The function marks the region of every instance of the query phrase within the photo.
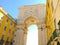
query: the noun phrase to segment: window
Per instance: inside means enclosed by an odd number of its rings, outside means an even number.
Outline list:
[[[48,8],[49,6],[49,1],[48,3]]]
[[[4,38],[4,35],[2,35],[2,38]]]
[[[9,34],[11,31],[11,29],[9,29]]]
[[[0,22],[0,26],[1,28],[1,24]]]
[[[12,22],[10,24],[12,27]]]
[[[8,19],[7,18],[6,23],[8,23]]]
[[[0,41],[1,43],[0,44],[3,45],[4,41],[4,35],[2,35],[2,37]]]
[[[5,25],[4,30],[5,32],[7,27]]]
[[[48,11],[46,13],[48,16]]]
[[[12,33],[14,36],[14,31]]]
[[[5,16],[1,17],[1,19],[5,18],[3,17]]]

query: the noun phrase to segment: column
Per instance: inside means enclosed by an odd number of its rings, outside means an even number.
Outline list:
[[[27,31],[24,31],[24,45],[26,45],[27,37]]]
[[[41,24],[39,25],[38,26],[38,33],[39,45],[47,45],[47,36],[45,24]]]
[[[42,45],[42,33],[40,27],[41,29],[41,25],[38,25],[38,45]]]
[[[15,42],[14,45],[23,45],[24,44],[23,39],[24,41],[24,32],[23,28],[19,26],[16,32],[15,33],[16,37],[14,37]]]

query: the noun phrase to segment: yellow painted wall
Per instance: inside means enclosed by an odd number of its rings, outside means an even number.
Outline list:
[[[0,37],[1,39],[3,34],[4,36],[4,41],[6,41],[9,36],[9,40],[10,42],[13,37],[14,39],[13,31],[15,31],[15,22],[11,20],[14,20],[10,18],[1,11],[0,12],[0,18],[2,13],[4,15],[2,20],[1,18],[0,21],[1,24],[0,29]],[[5,32],[4,30],[5,25],[6,26],[7,27]],[[9,34],[9,28],[11,30]],[[9,22],[6,21],[7,19],[8,21]],[[12,22],[12,26],[11,24]]]
[[[54,19],[53,18],[52,11],[51,0],[47,0],[46,7],[46,20],[47,32],[47,40],[49,41],[51,36],[52,36],[53,31],[54,33],[54,26],[55,28],[54,23]]]

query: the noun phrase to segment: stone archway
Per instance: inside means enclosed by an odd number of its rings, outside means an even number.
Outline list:
[[[27,33],[28,30],[27,29],[30,25],[35,24],[37,24],[38,28],[38,45],[46,45],[47,42],[46,39],[47,41],[46,34],[45,21],[45,16],[46,18],[45,14],[46,8],[45,10],[45,5],[35,5],[33,6],[26,6],[19,8],[19,15],[17,21],[17,27],[16,25],[17,29],[16,35],[18,36],[15,37],[16,43],[15,45],[26,45]]]
[[[30,16],[25,19],[25,23],[27,27],[33,24],[37,24],[38,22],[36,18],[32,16]]]
[[[25,23],[26,31],[24,31],[28,33],[28,27],[32,25],[36,25],[37,27],[37,22],[38,22],[36,18],[32,16],[29,17],[25,19]],[[26,45],[27,39],[28,38],[27,35],[29,34],[24,34],[24,45]]]

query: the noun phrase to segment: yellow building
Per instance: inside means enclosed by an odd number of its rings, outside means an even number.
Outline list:
[[[15,29],[15,24],[16,24],[14,19],[1,7],[0,8],[0,44],[2,45],[2,43],[5,44],[7,43],[7,45],[8,45],[8,44],[9,42],[9,44],[13,42],[14,35]]]
[[[54,19],[52,13],[52,11],[51,0],[47,0],[46,7],[46,22],[47,34],[47,40],[49,41],[55,29],[54,23]]]
[[[49,12],[49,13],[47,13],[47,15],[52,15],[52,18],[51,18],[53,20],[53,24],[54,24],[54,31],[52,30],[53,29],[53,27],[52,28],[50,28],[50,30],[47,30],[47,38],[48,38],[48,42],[47,45],[60,45],[60,0],[47,0],[47,7],[46,7],[47,12]],[[49,18],[46,19],[50,20],[50,21],[47,22],[47,24],[49,24],[49,22],[51,22],[50,18],[51,16],[50,17],[48,16],[47,17],[49,17]],[[49,29],[49,26],[48,29]],[[48,6],[50,6],[48,7]],[[51,11],[50,10],[51,10]],[[49,13],[50,13],[50,14]],[[52,25],[51,25],[52,26]],[[50,32],[50,33],[49,33]]]

